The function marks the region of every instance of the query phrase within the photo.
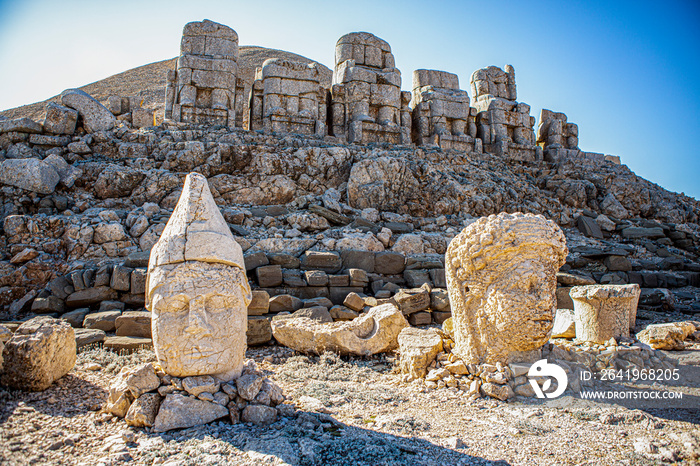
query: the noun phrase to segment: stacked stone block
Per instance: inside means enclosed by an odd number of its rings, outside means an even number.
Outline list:
[[[453,149],[461,151],[481,151],[481,142],[476,142],[476,127],[475,122],[476,110],[469,106],[469,96],[466,91],[459,89],[459,83],[457,75],[443,71],[421,69],[414,71],[411,107],[413,120],[412,124],[413,138],[418,145],[434,145],[446,149]]]
[[[398,144],[410,143],[410,128],[411,122],[409,106],[410,92],[401,92],[401,73],[395,66],[394,57],[387,42],[369,33],[363,32],[357,32],[343,35],[336,44],[333,84],[331,92],[332,106],[332,134],[353,143],[365,143],[378,142]]]
[[[238,76],[238,37],[236,32],[229,27],[207,20],[200,22],[192,22],[185,25],[181,45],[181,53],[177,63],[177,68],[168,72],[166,91],[165,117],[176,121],[197,124],[217,124],[242,127],[243,109],[243,81]]]
[[[328,91],[320,84],[320,75],[317,63],[310,64],[280,59],[267,59],[261,68],[257,68],[255,80],[253,84],[250,103],[250,124],[252,130],[263,130],[267,133],[294,133],[308,135],[316,135],[322,137],[326,135],[327,95]]]
[[[576,124],[567,122],[567,116],[563,113],[542,109],[540,116],[537,134],[537,143],[543,148],[545,159],[554,160],[561,158],[563,156],[575,156],[579,151],[578,127]]]
[[[511,159],[533,161],[542,159],[542,150],[535,145],[534,124],[534,117],[530,117],[530,105],[516,102],[517,95],[516,91],[514,67],[507,65],[505,71],[497,67],[493,66],[477,70],[472,74],[471,81],[472,92],[474,97],[474,106],[477,111],[476,121],[477,129],[477,136],[482,139],[485,151],[503,156],[507,154]]]

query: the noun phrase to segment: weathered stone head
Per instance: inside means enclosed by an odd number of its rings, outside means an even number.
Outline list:
[[[147,307],[152,313],[152,331],[154,348],[159,362],[165,372],[176,377],[212,375],[221,380],[230,380],[240,375],[246,348],[247,307],[252,297],[246,275],[242,251],[230,232],[213,199],[205,177],[197,173],[191,173],[186,178],[180,199],[160,238],[151,251],[146,288]]]
[[[454,353],[468,363],[505,363],[530,359],[532,351],[539,349],[548,340],[552,327],[556,304],[556,272],[565,261],[567,249],[564,235],[557,225],[539,215],[502,213],[481,218],[466,228],[451,241],[446,253],[446,277],[455,330],[455,344]]]

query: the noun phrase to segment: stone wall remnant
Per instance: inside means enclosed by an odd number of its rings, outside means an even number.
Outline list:
[[[413,71],[413,84],[411,105],[413,122],[412,121],[413,140],[420,145],[436,145],[444,149],[452,149],[469,152],[474,151],[480,152],[481,142],[475,140],[477,131],[475,122],[476,110],[469,106],[469,96],[467,92],[459,88],[458,76],[444,71],[421,69]]]
[[[564,157],[575,157],[580,152],[578,134],[578,125],[567,122],[567,117],[564,113],[550,111],[552,110],[542,109],[540,115],[537,133],[537,144],[543,148],[545,160],[557,160]]]
[[[556,272],[565,262],[567,250],[564,234],[556,224],[540,215],[500,213],[479,219],[466,228],[450,242],[445,256],[446,278],[453,318],[455,338],[454,353],[466,363],[505,363],[534,360],[539,357],[539,350],[550,338],[556,306]]]
[[[619,336],[629,337],[633,314],[636,319],[636,309],[640,294],[640,287],[636,284],[629,285],[599,285],[575,286],[570,291],[570,295],[574,303],[574,308],[576,323],[576,336],[578,340],[602,343]]]
[[[213,199],[205,177],[197,173],[190,173],[186,178],[180,199],[158,242],[154,245],[150,255],[146,288],[147,307],[152,313],[152,334],[154,350],[161,366],[166,373],[178,377],[209,375],[227,381],[240,375],[246,348],[247,307],[253,296],[247,279],[242,250],[233,237]]]
[[[471,84],[473,99],[473,104],[477,112],[476,118],[477,136],[482,139],[485,151],[517,160],[534,161],[542,159],[542,149],[535,146],[534,117],[530,117],[530,105],[516,101],[517,96],[516,89],[514,68],[507,64],[504,70],[495,66],[491,66],[477,70],[471,75]]]
[[[342,36],[336,44],[333,83],[331,91],[332,107],[332,135],[345,138],[350,143],[365,143],[378,142],[398,144],[407,144],[411,142],[410,130],[411,120],[409,108],[410,92],[401,92],[401,73],[395,66],[394,56],[388,43],[372,34],[365,32],[354,32]]]
[[[217,124],[241,128],[245,109],[243,95],[243,81],[238,75],[238,35],[232,28],[207,20],[200,22],[190,22],[184,26],[179,57],[176,69],[168,71],[165,101],[165,117],[176,121],[197,124]]]
[[[266,60],[261,68],[257,68],[250,99],[250,130],[263,130],[267,133],[292,133],[321,136],[326,136],[327,97],[328,91],[320,83],[321,77],[317,63],[305,63],[276,58]]]

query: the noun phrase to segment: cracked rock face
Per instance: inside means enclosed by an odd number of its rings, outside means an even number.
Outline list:
[[[159,362],[166,373],[179,377],[211,375],[220,380],[230,380],[240,375],[246,348],[247,308],[252,296],[245,272],[242,250],[236,242],[213,200],[205,178],[198,173],[192,173],[186,178],[181,197],[161,237],[152,250],[148,267],[147,290],[148,309],[153,313],[152,322],[153,345]]]
[[[532,359],[537,351],[549,338],[556,308],[556,271],[564,264],[567,253],[566,241],[563,233],[556,224],[540,215],[502,213],[481,218],[467,227],[451,241],[446,253],[446,279],[453,316],[456,345],[453,352],[467,363],[505,363]]]

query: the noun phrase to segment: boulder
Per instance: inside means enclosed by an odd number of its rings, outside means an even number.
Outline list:
[[[653,324],[648,326],[642,331],[636,334],[637,339],[642,342],[647,344],[655,349],[664,350],[683,350],[685,346],[684,340],[696,331],[695,325],[690,322],[672,322],[674,323]]]
[[[321,354],[325,351],[333,351],[341,354],[368,355],[389,351],[398,347],[398,335],[403,328],[407,327],[408,323],[396,306],[392,304],[385,304],[372,308],[366,313],[351,321],[326,323],[320,323],[307,318],[273,320],[271,324],[274,338],[280,343],[301,352]]]
[[[165,399],[161,404],[153,425],[153,432],[164,432],[175,429],[182,428],[186,428],[209,423],[217,419],[225,417],[229,415],[229,410],[224,406],[214,403],[176,394],[168,394]]]
[[[105,107],[98,101],[82,90],[76,89],[68,89],[63,92],[60,97],[63,105],[78,111],[82,119],[84,129],[89,133],[111,130],[115,126],[116,120],[115,116]]]
[[[41,133],[43,128],[41,124],[34,121],[29,118],[19,118],[15,119],[0,120],[0,134],[7,132],[38,133]]]
[[[94,191],[97,197],[104,199],[129,196],[134,189],[138,186],[145,177],[144,173],[136,169],[126,166],[120,166],[109,164],[99,175],[94,185]]]
[[[73,186],[76,180],[82,176],[83,172],[81,169],[73,167],[61,156],[54,154],[49,154],[43,161],[53,167],[59,176],[60,183],[69,188]]]
[[[59,105],[54,102],[49,102],[46,107],[46,114],[43,125],[46,132],[57,134],[72,134],[75,132],[78,115],[77,111],[67,107]]]
[[[429,365],[434,361],[437,354],[443,350],[443,342],[442,337],[437,329],[420,329],[409,327],[402,330],[398,337],[398,341],[400,350],[400,368],[402,373],[407,374],[408,381],[420,378],[425,377]]]
[[[76,356],[76,343],[73,329],[67,322],[49,317],[42,316],[31,319],[19,326],[12,337],[5,345],[3,355],[5,360],[4,369],[1,380],[2,384],[16,389],[32,391],[42,391],[49,387],[53,382],[68,373],[75,366]]]
[[[41,160],[33,158],[20,158],[18,159],[8,159],[0,163],[0,183],[43,194],[50,194],[54,192],[56,186],[60,180],[60,176],[52,166]]]
[[[108,311],[105,311],[88,314],[83,321],[83,327],[89,329],[98,329],[107,332],[113,332],[116,328],[116,319],[122,314],[121,311],[115,310]]]
[[[115,379],[111,384],[107,401],[106,410],[116,416],[121,417],[125,416],[132,402],[143,394],[157,389],[160,385],[160,380],[156,374],[154,366],[150,363],[146,363],[132,368],[124,367]]]

